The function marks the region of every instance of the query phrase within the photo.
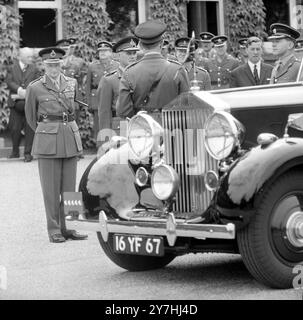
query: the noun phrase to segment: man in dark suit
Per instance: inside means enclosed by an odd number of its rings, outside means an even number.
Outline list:
[[[158,112],[167,104],[181,93],[189,90],[189,81],[187,73],[180,63],[172,61],[167,61],[161,54],[161,48],[163,41],[162,36],[166,30],[166,24],[154,20],[150,20],[138,25],[135,30],[135,35],[139,38],[141,47],[144,53],[143,58],[127,67],[123,73],[120,83],[119,92],[119,97],[117,103],[117,115],[123,117],[131,117],[139,111],[144,110],[150,113]]]
[[[248,57],[248,61],[244,64],[235,69],[231,72],[230,87],[242,87],[268,84],[271,76],[272,69],[273,67],[271,65],[263,63],[261,60],[262,50],[262,40],[257,37],[251,37],[247,39],[246,45]]]
[[[75,191],[77,165],[77,158],[82,152],[82,144],[78,126],[75,121],[75,100],[77,89],[77,83],[76,79],[65,76],[61,71],[62,58],[65,51],[56,47],[42,49],[39,53],[44,62],[45,68],[45,75],[29,84],[26,94],[25,112],[28,123],[35,132],[35,136],[33,144],[32,152],[38,159],[38,164],[40,179],[44,200],[47,223],[47,228],[50,242],[57,243],[63,242],[67,239],[78,240],[86,239],[87,235],[81,235],[73,230],[66,230],[64,213],[63,208],[63,193]]]
[[[32,62],[33,56],[33,50],[25,47],[20,49],[18,59],[14,61],[13,65],[7,71],[6,81],[9,91],[8,105],[10,109],[9,127],[12,139],[12,152],[8,158],[19,158],[19,147],[22,136],[21,132],[24,128],[25,134],[24,162],[29,162],[32,160],[31,151],[34,133],[26,121],[24,109],[25,103],[25,97],[26,89],[30,82],[39,77],[39,71]]]

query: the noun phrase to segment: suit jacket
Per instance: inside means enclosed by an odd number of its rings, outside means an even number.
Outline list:
[[[32,154],[40,158],[67,158],[79,155],[82,151],[82,144],[78,126],[75,121],[66,122],[46,121],[48,120],[41,121],[40,117],[44,115],[51,115],[62,116],[63,112],[73,114],[75,110],[75,105],[74,101],[77,89],[77,83],[76,79],[65,77],[62,72],[60,89],[56,88],[48,76],[45,75],[30,84],[27,89],[25,107],[25,113],[27,121],[30,126],[35,132],[32,150]],[[64,102],[60,103],[60,99]]]
[[[98,61],[91,63],[88,67],[86,83],[86,95],[87,101],[90,107],[94,110],[98,110],[98,105],[97,90],[99,83],[103,76],[108,74],[112,72],[118,68],[118,62],[111,60],[111,61],[108,65],[104,65],[99,62],[101,61]]]
[[[26,89],[29,84],[34,80],[38,78],[40,74],[38,69],[37,69],[35,65],[32,64],[27,66],[26,70],[24,71],[21,70],[18,60],[14,60],[14,61],[13,65],[8,68],[6,78],[6,82],[9,90],[8,105],[11,108],[15,106],[16,101],[12,98],[12,94],[17,94],[17,91],[19,87]]]
[[[181,93],[189,90],[189,81],[187,73],[180,63],[171,61],[167,61],[160,53],[154,52],[146,53],[142,59],[128,66],[123,73],[120,83],[119,91],[119,95],[117,103],[117,115],[123,117],[128,117],[132,116],[142,109],[146,110],[161,109]]]
[[[248,63],[246,63],[242,65],[235,69],[231,72],[230,87],[241,87],[252,86],[256,85],[253,75],[249,66]],[[260,73],[260,85],[267,84],[269,83],[269,81],[273,67],[271,65],[261,62]]]
[[[297,81],[296,80],[300,67],[300,59],[299,61],[293,53],[287,60],[285,64],[281,65],[279,68],[277,64],[276,65],[272,71],[270,82],[271,83],[284,83]]]

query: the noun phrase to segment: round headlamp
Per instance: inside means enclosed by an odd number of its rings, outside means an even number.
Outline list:
[[[226,112],[222,111],[218,111],[209,117],[206,123],[205,128],[205,136],[204,138],[205,146],[208,152],[214,159],[218,160],[222,160],[230,155],[237,145],[239,145],[244,134],[244,128],[242,124],[230,114]]]
[[[173,197],[177,191],[179,187],[180,183],[179,177],[176,171],[171,167],[165,164],[163,164],[156,167],[155,168],[152,174],[151,181],[152,190],[154,194],[158,199],[163,200],[167,200]]]
[[[128,130],[128,139],[130,147],[132,151],[139,159],[143,159],[149,156],[152,150],[156,151],[160,146],[160,139],[162,135],[163,130],[159,123],[157,122],[150,116],[145,112],[140,112],[130,120]]]

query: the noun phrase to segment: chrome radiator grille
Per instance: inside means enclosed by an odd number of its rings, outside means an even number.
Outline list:
[[[207,190],[204,183],[204,173],[210,170],[217,171],[217,161],[210,157],[205,148],[203,143],[204,125],[208,117],[213,112],[208,108],[196,108],[198,109],[176,110],[162,110],[162,124],[165,130],[164,136],[165,152],[165,161],[177,171],[180,177],[181,185],[176,197],[176,202],[174,205],[174,211],[187,213],[192,212],[200,213],[206,210],[210,203],[213,193]]]

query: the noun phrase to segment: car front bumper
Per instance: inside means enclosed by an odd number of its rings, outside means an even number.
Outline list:
[[[235,239],[235,225],[231,223],[225,225],[213,224],[203,224],[191,223],[184,221],[177,221],[175,218],[173,213],[169,213],[166,220],[156,221],[149,220],[147,221],[138,221],[132,220],[124,221],[117,219],[108,219],[104,211],[100,211],[99,216],[99,220],[80,220],[71,216],[66,216],[66,225],[67,229],[100,232],[104,241],[107,241],[109,233],[113,233],[139,235],[145,235],[166,236],[169,246],[174,246],[177,237],[191,237],[199,239],[205,239],[209,238],[218,239]]]

